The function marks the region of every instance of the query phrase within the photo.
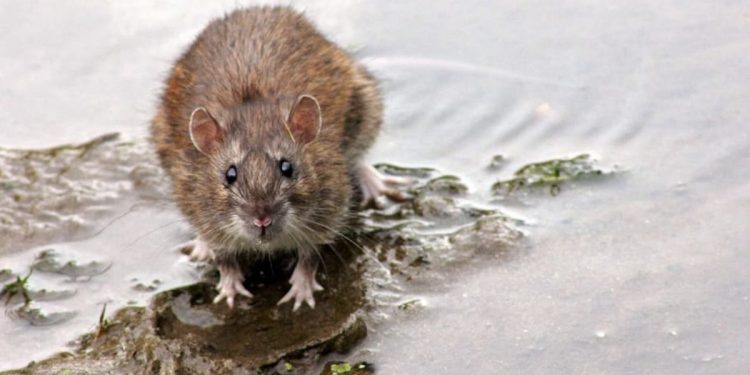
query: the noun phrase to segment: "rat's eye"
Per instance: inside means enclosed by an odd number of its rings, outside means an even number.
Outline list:
[[[232,184],[236,181],[237,177],[237,172],[236,167],[233,165],[228,168],[225,174],[226,180],[228,184]]]
[[[291,178],[293,174],[293,168],[292,164],[288,161],[284,159],[282,159],[279,165],[281,173],[284,177]]]

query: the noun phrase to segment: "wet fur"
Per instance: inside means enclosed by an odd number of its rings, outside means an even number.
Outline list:
[[[216,250],[217,260],[233,258],[237,253],[250,250],[271,251],[282,249],[310,251],[309,247],[332,242],[342,230],[355,196],[352,172],[376,137],[382,120],[382,103],[374,79],[364,68],[356,63],[343,51],[327,40],[299,13],[284,7],[265,7],[238,10],[210,23],[173,67],[167,80],[159,109],[151,127],[153,143],[162,165],[171,179],[176,203],[193,227]],[[275,244],[259,245],[241,237],[238,226],[247,224],[236,207],[274,198],[279,210],[288,210],[286,230],[295,229],[292,236],[280,236]],[[303,94],[313,95],[320,104],[323,121],[322,129],[316,140],[306,145],[292,142],[283,125],[297,97]],[[210,156],[200,153],[191,142],[189,134],[190,115],[196,107],[205,107],[225,130],[228,136],[220,150]],[[293,163],[298,178],[292,181],[280,175],[275,164],[283,156]],[[238,181],[230,188],[226,187],[224,173],[232,162],[239,168]]]

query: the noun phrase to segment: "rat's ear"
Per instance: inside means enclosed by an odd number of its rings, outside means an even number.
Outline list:
[[[191,141],[196,148],[202,153],[209,156],[223,142],[223,130],[215,119],[210,114],[204,107],[199,107],[192,111],[189,128]]]
[[[321,110],[318,101],[313,97],[309,95],[302,95],[298,98],[290,113],[286,125],[288,130],[294,141],[304,145],[314,140],[317,136],[321,128],[322,124]]]

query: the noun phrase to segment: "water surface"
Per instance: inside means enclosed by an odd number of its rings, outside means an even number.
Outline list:
[[[384,3],[305,2],[299,5],[327,34],[361,58],[381,78],[386,100],[386,129],[369,157],[372,161],[435,167],[465,179],[474,202],[495,206],[524,221],[525,240],[522,255],[509,260],[463,264],[433,284],[400,283],[400,293],[424,298],[424,307],[405,314],[386,315],[373,324],[368,339],[354,356],[377,364],[382,373],[434,374],[555,373],[742,373],[750,364],[750,286],[748,280],[750,233],[745,217],[750,207],[749,61],[745,56],[750,47],[749,8],[735,2],[636,1],[619,4],[542,1],[520,2],[416,2]],[[81,142],[114,130],[139,140],[153,112],[160,82],[172,61],[209,19],[235,6],[235,2],[154,4],[144,1],[127,3],[42,2],[22,3],[4,2],[0,21],[12,30],[1,39],[0,145],[8,147],[44,147],[66,142]],[[42,248],[51,247],[112,261],[110,272],[73,284],[78,315],[63,327],[29,327],[25,321],[0,319],[2,369],[14,367],[49,355],[78,334],[94,326],[103,301],[116,305],[148,297],[130,290],[132,277],[160,275],[157,290],[195,280],[194,269],[176,252],[162,251],[189,237],[188,229],[176,224],[149,237],[150,231],[178,220],[173,208],[141,210],[93,237],[36,248],[19,244],[14,253],[0,257],[0,267],[22,271]],[[554,197],[542,191],[501,199],[490,194],[490,185],[528,163],[582,153],[593,153],[603,165],[619,166],[613,178],[567,185]],[[486,169],[494,154],[503,154],[505,162],[499,170]],[[111,217],[128,209],[111,203]]]

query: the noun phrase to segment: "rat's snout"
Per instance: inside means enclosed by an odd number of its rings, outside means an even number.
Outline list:
[[[272,222],[272,220],[270,216],[266,215],[262,215],[255,217],[253,220],[253,224],[258,227],[262,229],[264,229],[270,226]]]
[[[251,228],[258,228],[260,237],[265,237],[271,234],[272,226],[278,217],[276,217],[278,213],[276,207],[270,204],[256,202],[256,203],[246,208],[246,221]]]

